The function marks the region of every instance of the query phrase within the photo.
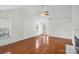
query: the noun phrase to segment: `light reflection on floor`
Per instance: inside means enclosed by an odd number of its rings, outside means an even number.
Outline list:
[[[48,45],[49,43],[49,36],[47,35],[44,35],[37,37],[36,44],[36,49],[37,49],[42,45]]]
[[[6,54],[11,54],[10,50],[9,52],[3,53]]]

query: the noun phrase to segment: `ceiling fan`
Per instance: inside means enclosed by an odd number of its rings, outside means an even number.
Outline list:
[[[42,6],[42,11],[40,12],[40,16],[43,17],[48,17],[49,20],[53,20],[52,19],[49,14],[49,12],[47,8],[47,6],[43,5]]]

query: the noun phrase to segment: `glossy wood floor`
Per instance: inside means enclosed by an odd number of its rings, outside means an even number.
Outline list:
[[[72,41],[69,39],[60,38],[56,37],[53,37],[45,35],[42,35],[34,37],[26,39],[25,39],[21,41],[17,42],[4,46],[0,47],[0,53],[3,53],[1,54],[5,53],[18,54],[64,54],[65,52],[65,45],[68,44],[72,44]],[[48,41],[44,41],[47,39],[48,39]],[[46,44],[46,42],[47,42],[47,43]]]

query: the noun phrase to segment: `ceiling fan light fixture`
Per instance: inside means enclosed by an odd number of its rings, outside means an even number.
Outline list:
[[[48,11],[43,11],[39,14],[42,16],[48,16],[49,15]]]

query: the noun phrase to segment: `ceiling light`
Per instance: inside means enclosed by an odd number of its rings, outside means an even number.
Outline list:
[[[48,11],[43,11],[39,14],[42,16],[48,16],[49,15]]]
[[[49,15],[49,11],[47,10],[47,6],[42,5],[41,12],[40,11],[40,16],[48,16]]]

